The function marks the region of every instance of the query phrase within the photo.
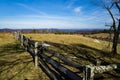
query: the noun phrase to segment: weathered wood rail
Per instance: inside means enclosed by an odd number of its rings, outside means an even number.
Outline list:
[[[32,57],[36,68],[40,65],[41,68],[45,70],[47,75],[49,76],[51,80],[92,80],[94,79],[94,75],[97,73],[101,73],[112,70],[118,68],[120,68],[120,63],[112,64],[104,66],[103,65],[86,65],[82,66],[74,62],[68,60],[63,56],[59,54],[49,50],[49,49],[44,46],[49,46],[49,44],[43,43],[40,45],[36,41],[32,40],[31,39],[26,37],[19,32],[15,32],[15,37],[19,42],[20,40],[21,46],[23,46],[28,53],[30,53],[30,54]],[[74,72],[70,70],[63,65],[58,62],[58,61],[53,59],[52,57],[55,57],[62,61],[64,64],[72,67],[78,70],[82,73],[82,76],[80,76]],[[44,53],[47,53],[51,56],[49,56]],[[97,63],[99,64],[99,62]]]

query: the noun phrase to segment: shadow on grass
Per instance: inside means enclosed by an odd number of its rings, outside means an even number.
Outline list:
[[[86,61],[91,63],[92,64],[96,65],[96,59],[102,60],[101,61],[102,63],[100,64],[105,65],[112,63],[116,63],[115,62],[114,60],[113,62],[110,55],[111,54],[104,51],[93,48],[82,44],[71,44],[69,45],[57,43],[49,42],[45,42],[53,46],[57,49],[61,50],[66,53],[67,53],[67,55],[61,54],[64,56],[69,56],[69,55],[77,57],[75,58],[77,59],[73,61],[80,63],[79,64],[87,65],[83,63],[86,62]],[[119,72],[115,70],[113,70],[117,73],[112,75],[108,74],[109,75],[113,77],[116,77],[116,79],[120,78],[120,72]],[[119,56],[120,58],[120,55],[117,55],[117,58]],[[101,77],[101,79],[104,79],[104,77]],[[115,56],[114,58],[116,58]],[[106,59],[107,57],[107,61]],[[97,77],[96,79],[98,79]]]
[[[25,52],[24,48],[19,45],[21,44],[17,43],[13,43],[15,44],[7,44],[3,46],[0,46],[0,57],[4,56],[5,55],[18,54],[24,52]]]
[[[99,58],[99,59],[102,58],[104,57],[102,56],[109,56],[109,53],[96,49],[82,44],[74,44],[68,45],[56,43],[50,42],[45,42],[49,44],[50,44],[55,47],[61,50],[62,50],[68,54],[68,55],[71,54],[76,57],[83,60],[87,60],[94,64],[97,62],[95,60]],[[110,62],[101,61],[105,63],[103,64],[107,64]]]
[[[11,80],[12,79],[18,75],[22,70],[24,70],[29,63],[32,62],[32,58],[30,56],[22,55],[20,54],[24,52],[25,52],[24,48],[19,45],[21,44],[17,43],[13,43],[15,44],[9,44],[2,46],[0,46],[0,77],[5,76],[6,75],[5,79],[4,77],[3,79]],[[15,72],[14,71],[14,70],[15,66],[17,70],[18,69],[16,74],[13,75],[12,76],[10,72],[11,71]],[[24,64],[23,66],[19,67],[17,66],[21,65]],[[11,76],[9,77],[6,76],[9,76],[10,74]],[[5,74],[3,73],[8,72]]]

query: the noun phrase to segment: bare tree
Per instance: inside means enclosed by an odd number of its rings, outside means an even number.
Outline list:
[[[100,0],[102,3],[104,7],[108,12],[112,20],[112,25],[110,27],[112,31],[113,29],[113,35],[114,33],[113,39],[112,52],[112,54],[117,54],[117,47],[119,38],[120,30],[120,0]],[[115,10],[117,11],[114,11]],[[116,13],[117,13],[117,14],[116,15]]]

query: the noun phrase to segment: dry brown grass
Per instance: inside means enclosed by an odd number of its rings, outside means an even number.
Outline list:
[[[11,33],[0,33],[0,80],[26,80],[24,79],[29,80],[49,80],[49,79],[46,75],[41,69],[42,68],[35,68],[34,64],[32,60],[32,57],[22,48],[18,42],[16,42],[16,41]]]
[[[24,34],[28,37],[32,37],[32,39],[41,42],[46,42],[50,44],[51,46],[52,47],[47,47],[51,50],[62,55],[68,59],[75,62],[80,64],[81,65],[91,64],[95,64],[95,60],[98,58],[101,59],[103,64],[119,62],[120,58],[120,56],[118,55],[114,57],[108,56],[109,54],[109,49],[107,48],[108,42],[104,41],[98,40],[100,42],[95,42],[95,39],[84,37],[81,35],[64,35],[46,34]],[[26,80],[24,79],[33,80],[49,80],[49,79],[45,73],[41,70],[41,68],[36,69],[34,68],[34,64],[30,55],[21,47],[20,48],[20,44],[18,44],[11,33],[0,33],[0,80],[7,80],[11,79],[12,80]],[[120,77],[119,69],[118,71],[114,71],[114,70],[107,73],[101,74],[105,79],[117,78]],[[74,69],[68,66],[65,66],[72,70],[74,70]],[[120,45],[119,44],[118,49],[120,49]],[[120,50],[117,51],[120,53]],[[64,65],[63,63],[62,65]],[[77,58],[74,58],[75,57]]]
[[[54,42],[56,43],[65,44],[71,45],[69,44],[81,44],[94,48],[100,50],[102,50],[105,51],[103,50],[110,51],[111,47],[112,46],[107,47],[109,44],[109,42],[100,40],[97,40],[100,42],[96,42],[96,39],[95,39],[84,37],[81,35],[66,35],[62,34],[64,35],[49,34],[28,34],[25,36],[32,37],[32,39],[37,41],[41,41],[45,42],[46,41],[55,43]],[[118,53],[120,53],[120,44],[118,44]],[[111,45],[113,44],[111,43],[110,43]],[[103,33],[102,34],[103,36]]]

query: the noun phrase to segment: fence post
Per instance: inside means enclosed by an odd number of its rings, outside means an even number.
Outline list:
[[[101,61],[98,59],[96,59],[96,66],[100,66],[101,65]]]
[[[18,40],[19,40],[19,33],[17,32],[15,32],[15,39]]]
[[[23,35],[21,33],[20,38],[21,46],[23,46]]]
[[[38,65],[38,53],[37,55],[38,51],[37,49],[38,45],[38,42],[35,42],[35,50],[34,48],[35,56],[35,65],[36,69]]]
[[[28,45],[28,39],[27,37],[24,43],[25,50],[27,51]]]
[[[15,31],[13,35],[14,35],[14,36],[17,41],[17,32]]]
[[[94,66],[90,65],[86,65],[83,69],[83,80],[93,80],[94,78]]]
[[[18,34],[18,40],[19,42],[21,38],[20,37],[21,33],[19,31]]]

